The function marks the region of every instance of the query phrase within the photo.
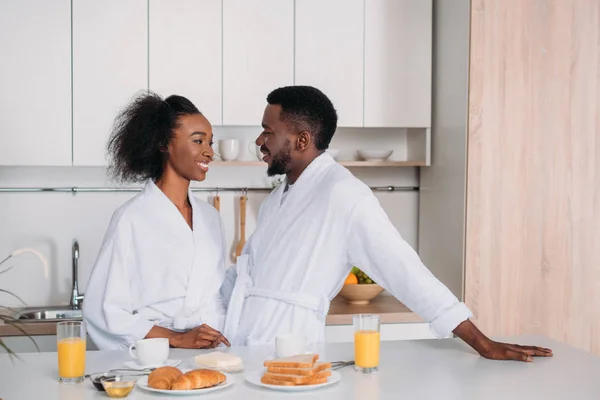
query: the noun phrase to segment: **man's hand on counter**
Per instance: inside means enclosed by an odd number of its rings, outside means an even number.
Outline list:
[[[220,332],[205,324],[183,333],[178,334],[170,338],[169,340],[172,347],[183,348],[214,348],[222,343],[229,347],[230,343]]]
[[[535,356],[546,357],[550,357],[553,355],[552,350],[534,346],[526,346],[504,343],[493,341],[484,335],[470,320],[466,320],[457,326],[453,332],[460,338],[468,344],[480,354],[484,358],[495,360],[514,360],[518,361],[531,362]]]
[[[220,332],[205,324],[185,332],[176,332],[166,328],[158,326],[154,326],[146,336],[145,338],[168,338],[170,347],[177,348],[197,349],[206,348],[214,348],[218,346],[222,343],[229,347],[230,347],[230,343]]]

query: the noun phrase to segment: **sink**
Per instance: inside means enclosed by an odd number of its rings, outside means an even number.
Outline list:
[[[23,309],[19,310],[14,317],[16,319],[29,322],[52,322],[66,320],[82,320],[82,310],[78,309],[72,309],[63,306],[61,307],[46,307]]]

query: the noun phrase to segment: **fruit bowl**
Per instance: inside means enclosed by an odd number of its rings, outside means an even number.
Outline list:
[[[344,299],[348,303],[354,305],[366,305],[370,303],[370,301],[377,297],[384,289],[376,283],[371,284],[344,284],[341,290],[338,295]]]

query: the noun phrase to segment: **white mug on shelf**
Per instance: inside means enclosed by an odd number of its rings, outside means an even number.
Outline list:
[[[154,338],[150,339],[144,339],[136,341],[135,343],[130,345],[129,350],[131,357],[137,360],[142,365],[146,367],[158,367],[164,365],[168,358],[169,352],[169,340],[166,338]],[[135,349],[135,354],[133,350],[133,349]]]
[[[219,156],[225,161],[233,161],[238,157],[239,153],[239,141],[236,139],[222,139],[218,141]]]
[[[277,357],[281,358],[290,357],[296,355],[302,354],[306,354],[308,345],[307,339],[304,335],[300,334],[288,333],[290,334],[285,334],[277,335],[275,339],[275,344]]]

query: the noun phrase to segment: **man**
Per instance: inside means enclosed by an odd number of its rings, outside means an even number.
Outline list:
[[[407,306],[429,322],[432,330],[438,337],[447,337],[452,331],[485,358],[531,361],[533,356],[552,356],[552,350],[494,342],[481,333],[469,319],[473,315],[422,263],[416,253],[402,238],[392,224],[369,188],[325,152],[337,127],[337,114],[330,100],[319,90],[304,85],[275,89],[268,97],[262,123],[264,130],[255,141],[262,151],[270,176],[285,174],[287,179],[266,198],[260,208],[256,230],[249,239],[235,268],[231,268],[223,288],[224,298],[229,299],[224,335],[236,345],[272,344],[276,335],[288,332],[304,333],[310,342],[323,342],[325,338],[325,321],[330,302],[340,290],[353,265],[357,266]]]

